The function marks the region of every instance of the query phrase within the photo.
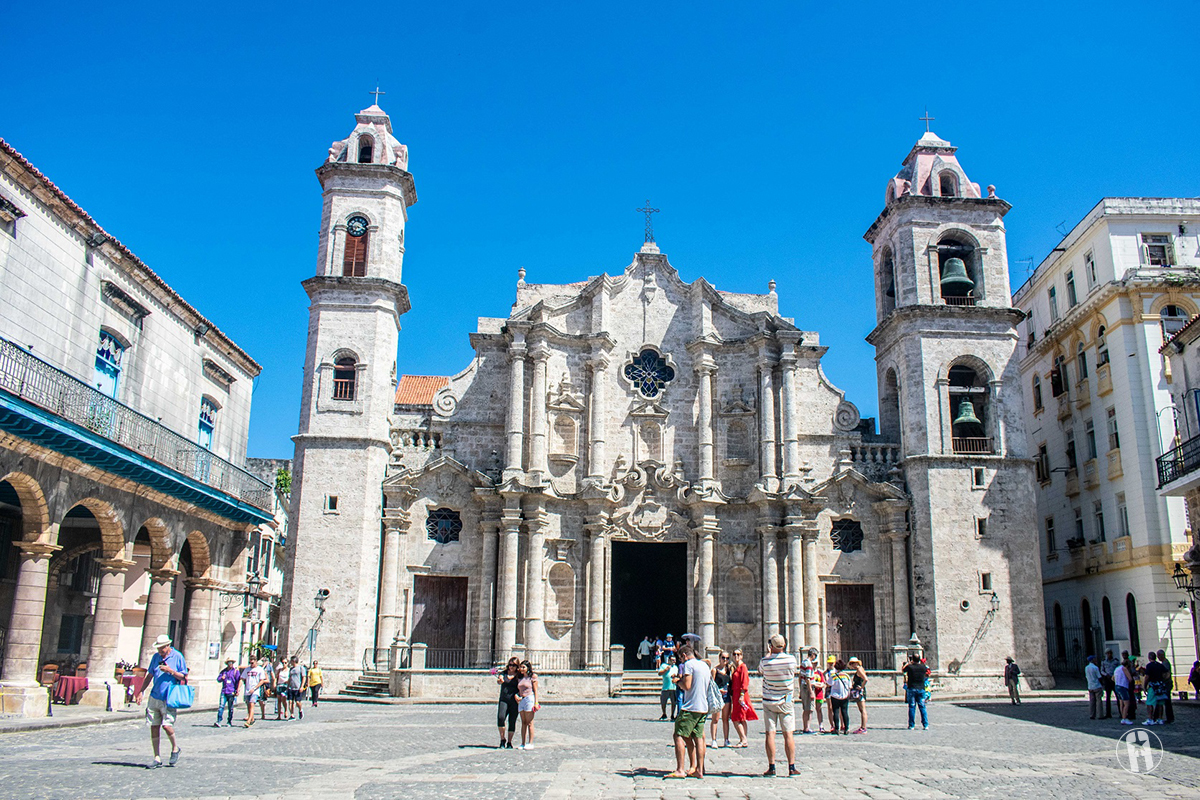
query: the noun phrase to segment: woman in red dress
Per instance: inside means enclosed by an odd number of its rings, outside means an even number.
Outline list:
[[[733,723],[740,741],[732,747],[748,747],[747,730],[747,721],[759,719],[751,703],[749,693],[749,671],[743,660],[743,652],[739,649],[735,649],[733,653],[733,662],[730,685],[730,719]]]

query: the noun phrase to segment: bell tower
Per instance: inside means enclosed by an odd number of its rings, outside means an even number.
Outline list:
[[[901,444],[903,476],[912,499],[908,555],[911,576],[913,629],[924,645],[932,667],[964,689],[994,683],[995,665],[1014,655],[1030,683],[1041,686],[1051,681],[1046,665],[1044,626],[1028,622],[1043,619],[1033,462],[1026,451],[1017,345],[1017,326],[1024,315],[1012,308],[1003,220],[1011,205],[968,179],[951,144],[928,130],[909,151],[898,174],[887,182],[884,208],[864,236],[873,249],[877,326],[867,339],[876,349],[882,435]]]
[[[334,143],[316,173],[324,194],[315,275],[301,283],[311,300],[299,427],[296,437],[290,531],[287,544],[290,565],[283,591],[282,636],[291,653],[305,646],[308,631],[319,618],[313,600],[320,589],[329,589],[314,650],[335,690],[356,676],[364,650],[374,646],[382,516],[381,487],[390,455],[390,421],[394,400],[400,316],[410,309],[407,290],[401,282],[407,209],[417,200],[406,147],[393,136],[390,118],[377,104],[355,114],[356,125],[348,137]]]

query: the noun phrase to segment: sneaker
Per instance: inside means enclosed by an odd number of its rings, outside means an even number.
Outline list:
[[[212,727],[217,728],[221,727],[219,720],[218,722],[213,723]]]
[[[506,740],[501,738],[500,743],[498,749],[504,749],[506,745]]]
[[[524,749],[528,750],[529,749],[535,749],[535,746],[532,742],[525,745]]]
[[[763,774],[763,777],[776,777],[776,769],[774,764],[771,764]]]
[[[908,725],[908,730],[911,731],[915,729],[915,726],[911,725],[909,727]]]
[[[667,719],[667,717],[664,713],[661,717],[660,715],[659,721],[666,721]]]
[[[303,718],[303,713],[302,709],[299,709],[298,713],[298,717],[301,721]]]
[[[923,731],[927,731],[929,730],[929,726],[928,725],[924,725],[922,729]]]
[[[723,745],[723,746],[727,748],[731,746],[729,740],[725,738]]]
[[[156,759],[151,762],[151,764],[147,765],[147,769],[155,769],[162,768],[163,764],[160,759]]]
[[[797,777],[801,774],[794,765],[789,765],[788,772],[788,777]]]
[[[168,764],[169,766],[173,767],[178,763],[179,757],[181,753],[181,749],[177,749],[171,753]]]
[[[856,734],[864,734],[867,732],[867,728],[859,727],[861,728],[855,730],[853,733]]]

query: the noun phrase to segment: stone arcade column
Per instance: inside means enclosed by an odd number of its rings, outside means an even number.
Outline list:
[[[192,675],[196,678],[210,678],[209,670],[205,669],[209,662],[207,648],[210,638],[213,602],[218,585],[214,580],[206,578],[187,578],[183,582],[188,595],[186,623],[183,640],[179,648],[183,654]]]
[[[702,486],[715,480],[715,456],[713,422],[713,385],[717,368],[710,354],[704,353],[698,356],[696,370],[698,381],[698,405],[699,475]],[[704,639],[707,644],[712,639]]]
[[[5,639],[3,666],[3,679],[5,684],[20,684],[37,685],[47,591],[49,562],[61,546],[39,542],[18,541],[13,543],[20,552],[20,563],[10,623]]]
[[[506,661],[516,644],[518,602],[519,532],[521,521],[521,513],[518,496],[506,497],[506,505],[501,516],[501,528],[497,578],[498,587],[497,632],[497,659]]]
[[[126,573],[136,562],[116,558],[96,560],[101,573],[93,620],[93,629],[88,657],[89,673],[89,686],[94,687],[103,686],[105,682],[113,680],[119,636],[122,624],[122,604]]]
[[[760,416],[761,470],[762,484],[765,491],[773,492],[778,490],[778,474],[776,452],[776,427],[774,393],[773,366],[767,361],[765,353],[760,356],[759,369],[761,418]]]
[[[172,597],[173,581],[178,574],[176,570],[166,567],[146,571],[150,583],[139,651],[138,666],[147,667],[155,651],[154,642],[158,636],[168,634]]]
[[[549,473],[548,460],[547,399],[548,395],[547,378],[547,364],[549,357],[549,352],[546,346],[540,342],[532,347],[531,354],[534,365],[532,387],[530,395],[530,439],[531,443],[530,466],[530,478],[532,485],[542,485]]]
[[[606,552],[606,515],[601,512],[590,514],[585,527],[589,538],[587,600],[587,665],[589,669],[603,668],[607,647],[604,641],[606,579],[607,575]]]
[[[525,437],[525,404],[524,375],[527,350],[523,340],[523,333],[517,330],[514,334],[514,340],[508,350],[510,365],[509,395],[507,408],[506,431],[507,450],[503,477],[506,481],[515,478],[519,479],[523,477],[523,456]]]
[[[498,617],[497,572],[500,555],[500,525],[495,509],[488,503],[481,516],[480,528],[482,541],[481,572],[482,577],[477,618],[477,648],[485,650],[498,640],[498,631],[496,627]],[[493,653],[493,661],[499,660],[501,653]],[[408,632],[404,630],[402,638],[406,638]]]
[[[801,530],[803,557],[803,594],[805,639],[803,644],[820,647],[820,619],[818,603],[820,588],[817,572],[816,543],[819,534],[816,519],[806,519]]]
[[[778,528],[772,516],[763,516],[759,518],[757,529],[761,540],[763,603],[763,621],[764,639],[780,632],[779,570],[778,557]]]
[[[789,652],[797,652],[804,643],[805,629],[803,581],[802,542],[801,536],[803,529],[800,518],[789,514],[784,527],[787,539],[788,555],[787,563],[788,571],[788,631],[787,635]]]
[[[591,360],[592,371],[591,402],[588,431],[589,441],[588,479],[598,483],[605,484],[605,432],[606,397],[609,379],[610,360],[606,352],[600,352],[595,354]]]
[[[903,500],[883,500],[872,504],[880,521],[881,536],[890,542],[890,559],[893,623],[893,645],[907,644],[912,632],[910,625],[908,568],[905,542],[909,536],[905,515],[908,506]]]
[[[797,411],[797,356],[795,350],[800,340],[800,334],[792,332],[780,332],[778,336],[785,346],[780,359],[782,371],[782,388],[780,401],[782,421],[784,482],[792,486],[800,480],[800,464]]]
[[[544,496],[536,496],[526,512],[526,518],[528,533],[528,547],[526,563],[525,588],[525,632],[524,643],[527,653],[531,650],[540,650],[544,648],[544,536],[546,524],[545,501]]]

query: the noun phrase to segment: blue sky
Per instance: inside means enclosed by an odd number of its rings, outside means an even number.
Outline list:
[[[1196,196],[1200,173],[1194,145],[1199,113],[1187,64],[1198,28],[1195,4],[978,4],[946,5],[637,3],[514,5],[492,3],[205,5],[203,15],[177,4],[49,3],[8,7],[0,39],[8,76],[0,106],[0,133],[265,366],[255,390],[250,455],[286,458],[297,423],[308,304],[299,283],[314,271],[321,190],[313,172],[379,83],[398,138],[408,145],[420,200],[410,211],[404,276],[414,309],[403,318],[398,367],[409,374],[453,374],[467,365],[476,316],[506,316],[521,265],[532,282],[567,282],[624,268],[642,241],[642,217],[634,211],[648,197],[657,208],[656,239],[686,281],[703,276],[722,290],[759,293],[777,279],[781,311],[829,345],[825,372],[868,417],[877,408],[873,352],[862,339],[874,325],[870,249],[861,236],[881,209],[885,183],[924,128],[917,119],[928,105],[936,132],[956,145],[967,175],[1014,204],[1007,221],[1013,289],[1055,244],[1060,222],[1069,228],[1104,195]]]

